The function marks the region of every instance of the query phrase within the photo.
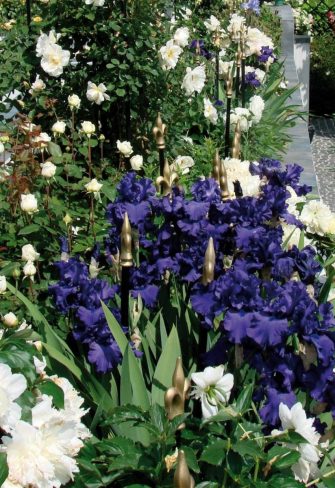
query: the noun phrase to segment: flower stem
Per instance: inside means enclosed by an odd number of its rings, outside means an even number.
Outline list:
[[[259,458],[257,458],[256,461],[254,474],[253,479],[254,482],[256,482],[258,477],[259,467]]]
[[[94,198],[93,194],[91,194],[90,199],[90,223],[92,232],[95,243],[96,239],[95,226],[94,228],[95,223],[94,204]]]
[[[91,180],[92,174],[92,158],[91,149],[90,138],[88,138],[88,156],[89,172],[89,177]]]

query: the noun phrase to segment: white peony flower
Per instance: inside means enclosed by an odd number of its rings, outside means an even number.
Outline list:
[[[249,104],[249,109],[252,114],[252,118],[253,120],[256,124],[260,122],[264,109],[265,104],[264,103],[263,98],[257,95],[255,95],[250,99]]]
[[[252,115],[249,110],[245,108],[238,107],[231,111],[231,113],[230,122],[232,126],[236,125],[239,120],[240,124],[240,128],[242,132],[246,131],[251,127],[252,123]]]
[[[58,121],[54,123],[51,129],[54,134],[55,135],[64,134],[66,129],[66,123],[62,121]]]
[[[170,167],[171,171],[174,171],[181,172],[182,175],[188,174],[190,170],[190,168],[194,166],[195,163],[192,157],[188,156],[184,156],[178,155],[173,164]]]
[[[54,44],[49,46],[44,50],[42,59],[41,60],[41,66],[43,70],[51,76],[55,77],[59,77],[63,72],[63,68],[68,65],[70,58],[70,52],[62,49],[60,45]]]
[[[42,163],[40,164],[41,168],[41,175],[46,178],[49,179],[51,178],[55,175],[57,167],[50,161],[46,161],[48,162]]]
[[[89,101],[93,102],[99,105],[105,100],[110,100],[110,96],[106,94],[107,89],[105,85],[101,83],[98,85],[89,81],[88,84],[86,95]]]
[[[130,163],[131,167],[134,171],[138,171],[142,169],[143,165],[143,157],[140,155],[134,155],[134,156],[130,158]]]
[[[189,66],[186,70],[186,74],[183,80],[182,87],[185,91],[187,96],[189,96],[196,92],[200,93],[205,85],[206,78],[205,65],[200,65],[192,70]]]
[[[221,365],[216,367],[206,367],[202,373],[192,373],[191,378],[195,385],[192,395],[196,399],[201,399],[202,414],[205,419],[217,414],[221,406],[225,405],[228,402],[234,382],[234,378],[232,374],[224,374],[224,366]]]
[[[234,186],[234,182],[238,180],[240,182],[244,197],[245,196],[255,196],[259,195],[261,181],[258,175],[252,175],[249,170],[250,166],[250,162],[232,158],[227,158],[223,161],[226,169],[228,182],[228,189],[231,197],[235,197]]]
[[[84,185],[86,189],[87,193],[92,193],[96,194],[99,193],[100,189],[102,188],[103,184],[99,183],[96,178],[94,178],[86,184]]]
[[[105,1],[106,0],[85,0],[85,4],[88,5],[93,5],[95,7],[100,7],[104,5]]]
[[[5,326],[10,328],[15,327],[18,325],[18,319],[16,315],[12,312],[10,312],[4,315],[2,320]]]
[[[37,75],[35,81],[32,83],[31,88],[29,91],[30,94],[34,94],[38,92],[42,91],[47,87],[42,79],[40,79],[39,75]]]
[[[20,204],[21,210],[31,215],[32,214],[36,212],[38,212],[38,205],[36,197],[32,194],[21,194],[21,200]]]
[[[218,120],[218,113],[216,108],[215,107],[208,98],[204,98],[204,115],[212,124],[216,125]]]
[[[186,27],[181,27],[177,29],[176,30],[174,34],[173,39],[176,45],[180,46],[182,48],[187,46],[189,41],[189,35],[190,37],[189,29]]]
[[[214,32],[220,30],[221,24],[220,26],[220,21],[213,15],[211,15],[209,19],[205,21],[204,22],[205,27],[211,32]]]
[[[81,102],[81,100],[78,95],[74,94],[68,96],[68,103],[71,109],[71,110],[78,109],[79,109]]]
[[[331,211],[327,205],[322,202],[318,200],[312,200],[305,204],[300,215],[300,220],[307,226],[307,231],[311,233],[320,235],[331,234],[335,234],[335,215]]]
[[[33,245],[31,244],[24,244],[26,245],[22,246],[22,255],[21,259],[24,261],[33,261],[38,260],[38,259],[40,255],[41,254],[37,253]]]
[[[7,364],[0,363],[0,425],[3,430],[7,431],[11,431],[21,416],[21,408],[15,401],[27,389],[27,383],[25,377],[20,374],[12,374],[11,369]]]
[[[86,134],[89,139],[93,133],[94,133],[96,129],[94,124],[89,121],[85,121],[81,123],[82,129],[80,130]]]
[[[6,277],[2,275],[0,277],[0,294],[4,294],[7,288],[7,284]]]
[[[33,262],[31,261],[27,261],[23,268],[23,272],[25,276],[30,278],[33,280],[34,278],[35,273],[36,275],[37,270]]]
[[[129,157],[133,152],[133,149],[130,142],[117,140],[117,148],[121,154],[122,153],[125,157]]]
[[[182,48],[178,45],[174,43],[174,40],[171,40],[166,43],[166,45],[161,47],[159,51],[161,60],[162,62],[162,68],[166,70],[170,70],[174,68],[177,64],[179,57],[182,52]]]

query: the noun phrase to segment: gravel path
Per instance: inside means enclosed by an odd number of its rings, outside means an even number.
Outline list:
[[[312,143],[311,143],[313,159],[315,170],[317,176],[319,192],[323,201],[335,212],[335,123],[333,119],[320,117],[311,119],[311,125],[313,133]]]

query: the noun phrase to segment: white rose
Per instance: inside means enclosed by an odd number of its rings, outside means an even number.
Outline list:
[[[182,175],[188,174],[190,170],[190,169],[195,163],[192,157],[188,156],[183,156],[179,155],[171,166],[171,170],[174,171],[178,171],[182,173]]]
[[[18,319],[14,313],[12,312],[8,312],[10,313],[5,314],[2,319],[4,324],[5,325],[10,328],[12,327],[16,327],[18,324]]]
[[[189,96],[196,92],[200,93],[205,85],[206,78],[205,65],[200,65],[193,69],[193,70],[189,67],[187,68],[185,76],[183,80],[182,87],[185,91],[187,96]]]
[[[4,152],[5,150],[4,144],[1,142],[0,143],[0,154]]]
[[[74,109],[79,109],[81,102],[81,100],[78,95],[74,94],[68,96],[68,103],[72,111]]]
[[[175,31],[173,39],[174,39],[175,44],[176,44],[181,47],[186,47],[188,43],[190,32],[189,34],[189,29],[186,27],[180,27]]]
[[[27,261],[27,262],[23,268],[23,272],[26,277],[31,277],[32,279],[35,274],[36,274],[37,270],[33,262],[31,261]]]
[[[89,101],[93,102],[99,105],[105,100],[110,100],[110,96],[105,93],[107,90],[106,86],[102,83],[98,85],[89,81],[87,90],[86,95]]]
[[[81,123],[82,128],[82,132],[84,132],[87,136],[89,139],[93,133],[94,133],[96,129],[94,124],[89,121],[85,121]]]
[[[88,5],[93,5],[95,7],[99,7],[104,5],[105,1],[106,0],[85,0],[85,4]]]
[[[204,115],[209,121],[215,125],[217,124],[218,118],[218,113],[216,109],[209,99],[205,97],[204,102]]]
[[[32,83],[31,88],[29,91],[30,94],[34,94],[33,93],[42,91],[47,87],[42,79],[40,79],[39,75],[37,75],[35,81]]]
[[[143,166],[143,157],[140,155],[134,155],[130,160],[131,168],[135,171],[140,171]]]
[[[130,142],[128,141],[123,141],[117,140],[117,148],[125,157],[129,157],[133,152],[133,149]]]
[[[204,22],[205,27],[211,32],[212,32],[216,31],[220,29],[220,21],[213,15],[211,15],[210,19]]]
[[[43,56],[45,51],[51,46],[55,45],[60,37],[61,35],[56,33],[55,31],[51,30],[48,35],[41,32],[41,34],[38,39],[37,41],[36,50],[36,54],[39,58]]]
[[[43,149],[47,147],[49,141],[50,143],[51,139],[51,138],[47,133],[43,132],[37,136],[33,138],[33,144],[34,142],[37,146],[38,144],[38,149]]]
[[[32,213],[38,212],[38,205],[36,197],[32,194],[21,194],[21,202],[20,204],[21,210],[29,214],[34,214]]]
[[[182,52],[182,50],[180,46],[174,43],[174,40],[171,40],[166,43],[166,45],[161,47],[159,51],[163,69],[168,70],[174,69],[176,65]]]
[[[55,175],[57,167],[50,161],[46,161],[48,162],[42,163],[40,164],[41,168],[41,175],[46,178],[49,179],[51,178]]]
[[[0,294],[6,293],[5,292],[7,288],[7,286],[6,277],[2,275],[0,277]]]
[[[35,248],[31,244],[27,244],[22,247],[22,260],[25,261],[32,261],[32,262],[38,259],[40,255],[40,254],[36,252]]]
[[[41,66],[43,70],[51,76],[55,77],[59,77],[63,72],[63,67],[67,66],[69,62],[70,58],[70,52],[62,49],[60,45],[54,44],[48,47],[43,53],[43,56],[41,60]]]
[[[86,184],[84,185],[88,193],[98,193],[102,187],[103,186],[102,184],[98,182],[96,178],[94,178]]]
[[[55,135],[59,134],[63,134],[65,131],[66,127],[66,123],[62,121],[58,121],[54,123],[51,129],[52,131]]]

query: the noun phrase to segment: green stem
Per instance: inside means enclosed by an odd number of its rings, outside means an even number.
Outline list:
[[[259,458],[257,458],[256,461],[255,469],[253,479],[254,482],[256,482],[258,477],[259,467]]]

